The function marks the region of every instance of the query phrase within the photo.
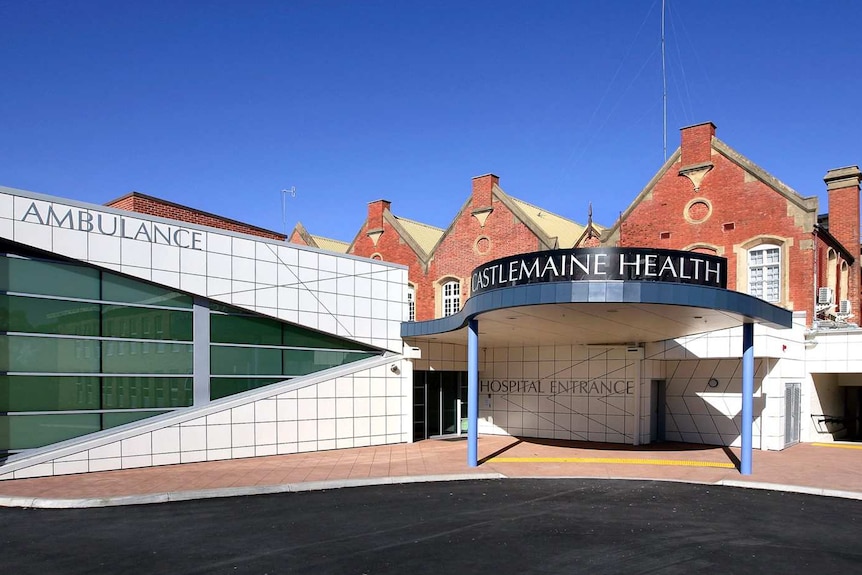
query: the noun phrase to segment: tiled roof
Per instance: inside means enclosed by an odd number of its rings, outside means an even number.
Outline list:
[[[395,216],[396,219],[403,228],[428,255],[446,230],[404,218]]]
[[[319,248],[322,249],[334,252],[343,253],[347,253],[350,243],[320,236],[312,235],[312,237]]]
[[[578,223],[518,199],[513,197],[509,196],[514,203],[529,217],[534,224],[550,237],[554,237],[558,238],[558,244],[560,248],[571,248],[584,232],[585,226]]]

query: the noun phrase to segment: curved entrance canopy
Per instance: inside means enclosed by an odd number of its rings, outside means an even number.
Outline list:
[[[749,323],[758,323],[777,328],[791,328],[792,312],[749,295],[721,288],[636,280],[592,281],[587,280],[525,285],[501,288],[477,294],[467,300],[462,310],[455,315],[430,321],[402,323],[401,337],[423,339],[463,344],[466,336],[463,330],[471,319],[481,320],[480,332],[485,346],[585,344],[623,344],[658,341],[735,327]]]
[[[547,346],[584,344],[627,345],[661,341],[743,326],[742,371],[741,473],[751,474],[754,371],[753,326],[757,323],[776,328],[791,328],[792,312],[752,296],[726,289],[726,259],[714,256],[668,250],[591,248],[539,252],[495,260],[475,269],[471,277],[471,296],[456,315],[428,321],[402,323],[401,336],[413,340],[429,340],[467,345],[468,369],[468,464],[477,466],[478,422],[478,347],[487,347]]]

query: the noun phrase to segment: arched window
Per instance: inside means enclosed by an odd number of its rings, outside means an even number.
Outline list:
[[[770,302],[779,302],[781,298],[781,247],[774,244],[761,244],[748,250],[748,278],[749,286],[748,293]]]
[[[444,317],[452,315],[456,313],[460,310],[461,296],[460,281],[456,280],[446,282],[442,286],[442,316]]]
[[[415,287],[411,285],[408,285],[407,292],[407,321],[415,321],[416,300],[415,299]]]
[[[826,275],[826,286],[830,287],[836,294],[838,290],[838,284],[837,277],[838,269],[837,254],[834,249],[829,248],[827,252]]]

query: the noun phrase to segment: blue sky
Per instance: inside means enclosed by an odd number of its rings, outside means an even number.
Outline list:
[[[596,222],[610,226],[663,163],[660,38],[661,0],[415,2],[411,0],[239,2],[0,0],[0,73],[4,91],[0,107],[0,184],[100,204],[134,190],[276,230],[283,230],[280,190],[296,186],[297,196],[287,200],[287,228],[300,219],[312,233],[350,241],[365,219],[367,201],[390,199],[395,214],[445,228],[469,194],[471,177],[493,171],[509,194],[583,223],[591,201]],[[718,126],[718,137],[802,194],[820,196],[820,212],[827,211],[822,177],[829,168],[862,163],[859,110],[862,52],[855,28],[862,19],[862,2],[851,0],[809,1],[667,0],[668,155],[679,145],[679,127],[711,120]]]

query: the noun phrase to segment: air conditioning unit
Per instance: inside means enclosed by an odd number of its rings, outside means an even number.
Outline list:
[[[819,287],[817,295],[817,301],[818,305],[829,305],[833,303],[833,299],[834,295],[833,289],[829,287]]]
[[[851,304],[850,300],[840,300],[838,308],[838,315],[847,316],[852,314],[851,308]]]

